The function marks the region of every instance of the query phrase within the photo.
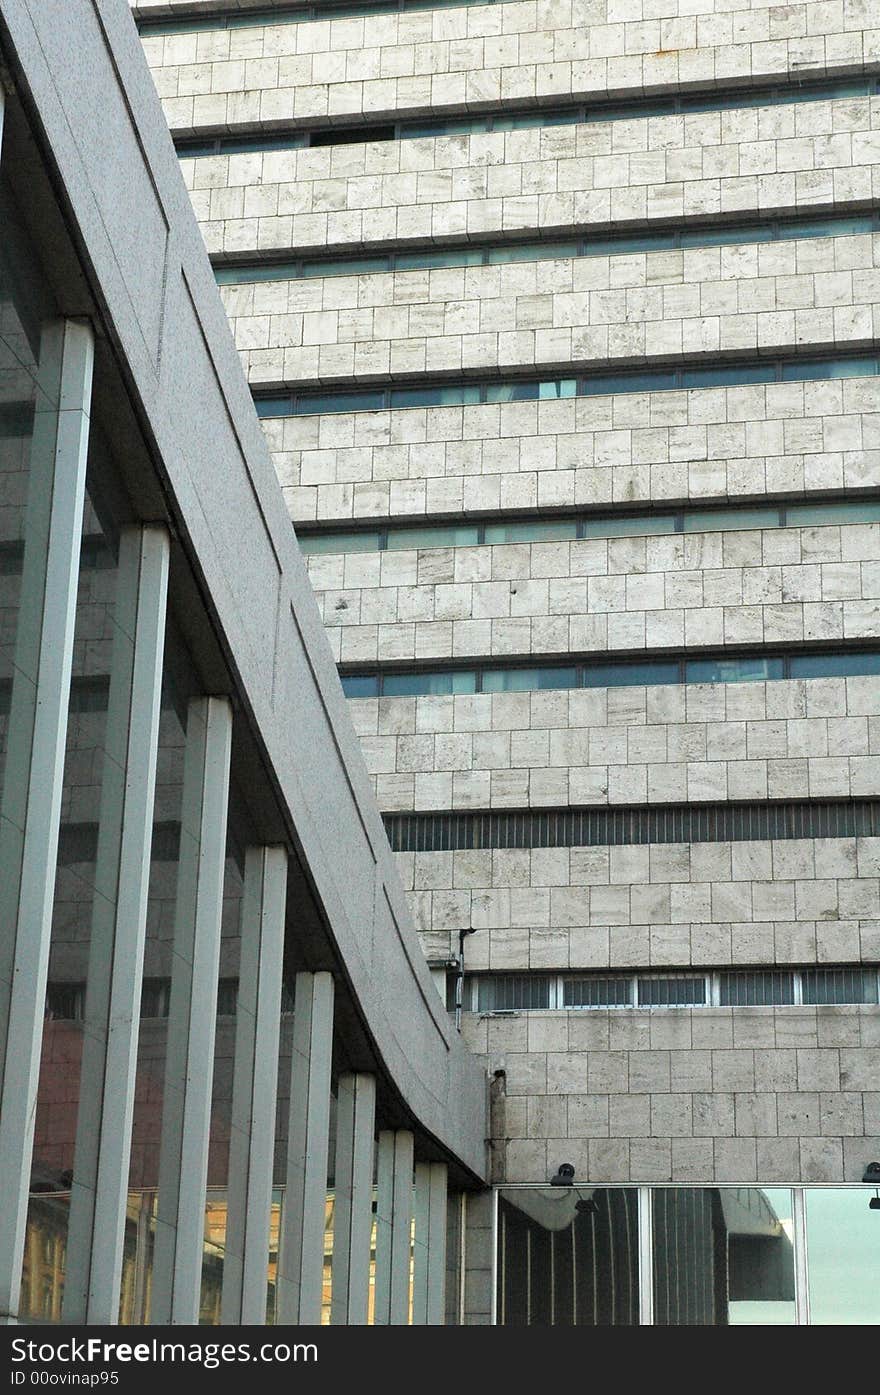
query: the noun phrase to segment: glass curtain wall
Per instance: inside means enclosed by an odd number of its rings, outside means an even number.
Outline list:
[[[498,1193],[496,1321],[503,1325],[569,1326],[633,1325],[643,1321],[662,1326],[721,1325],[874,1325],[880,1322],[880,1208],[870,1206],[871,1189],[859,1187],[574,1187],[506,1188]]]

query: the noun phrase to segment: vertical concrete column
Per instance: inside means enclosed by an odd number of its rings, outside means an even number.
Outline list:
[[[35,406],[24,529],[24,552],[0,822],[0,1322],[15,1320],[20,1292],[52,918],[84,499],[94,349],[91,328],[83,323],[61,320],[47,324],[42,336],[38,374],[41,386]]]
[[[301,972],[296,975],[294,1013],[287,1168],[277,1286],[277,1323],[314,1326],[321,1322],[329,1132],[334,999],[334,982],[331,974]]]
[[[415,1168],[414,1212],[413,1291],[412,1322],[421,1325],[443,1325],[445,1321],[447,1169],[444,1163],[418,1163]]]
[[[281,846],[248,847],[246,854],[242,910],[240,969],[236,1027],[229,1165],[227,1229],[223,1274],[221,1320],[223,1324],[264,1324],[266,1317],[267,1276],[275,1130],[277,1071],[279,1043],[287,869],[287,851]]]
[[[654,1325],[653,1243],[653,1193],[651,1187],[644,1186],[638,1188],[638,1243],[639,1265],[639,1325]]]
[[[377,1212],[374,1317],[375,1325],[406,1325],[409,1321],[411,1239],[413,1195],[413,1134],[407,1130],[386,1130],[379,1133],[377,1179]]]
[[[113,621],[114,629],[87,982],[80,1093],[68,1238],[63,1314],[65,1322],[110,1324],[118,1320],[149,881],[170,547],[165,528],[127,528],[121,535]]]
[[[374,1076],[362,1073],[347,1073],[340,1076],[338,1087],[336,1129],[334,1226],[332,1268],[331,1323],[341,1325],[366,1325],[368,1320],[374,1154],[375,1111],[376,1089]]]
[[[227,698],[203,697],[191,700],[188,706],[172,971],[162,1113],[157,1220],[153,1269],[151,1320],[154,1324],[196,1324],[199,1312],[219,961],[232,726],[232,708]]]

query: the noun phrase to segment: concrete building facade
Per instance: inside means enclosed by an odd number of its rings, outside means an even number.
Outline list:
[[[880,31],[868,0],[783,5],[712,0],[502,0],[489,4],[236,4],[138,0],[134,14],[316,594],[425,951],[458,1003],[462,1033],[492,1078],[492,1179],[503,1192],[471,1200],[465,1321],[744,1321],[762,1296],[781,1320],[856,1321],[858,1300],[828,1297],[820,1211],[855,1255],[868,1201],[858,1185],[880,1150],[878,939],[880,928],[880,472],[878,331]],[[598,1269],[600,1219],[609,1245],[635,1244],[633,1291],[611,1303],[573,1296],[580,1244]],[[735,1260],[763,1229],[791,1240],[785,1280],[767,1277],[777,1262]],[[689,1261],[669,1238],[678,1224],[704,1258],[678,1309],[668,1297]],[[561,1162],[574,1168],[575,1193],[547,1189]]]

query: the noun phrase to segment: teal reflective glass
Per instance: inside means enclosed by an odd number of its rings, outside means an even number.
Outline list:
[[[327,259],[303,263],[301,274],[306,277],[340,276],[388,272],[391,268],[391,255],[377,256],[365,256],[342,261]]]
[[[458,118],[406,122],[400,129],[401,136],[407,138],[441,138],[445,136],[460,136],[487,132],[490,128],[490,118],[484,117]]]
[[[783,363],[781,375],[783,381],[800,381],[843,378],[875,375],[877,371],[877,360],[870,357],[850,357],[848,358],[833,358],[818,360],[797,360]]]
[[[577,519],[550,520],[542,521],[537,519],[528,521],[503,524],[486,524],[484,531],[484,540],[486,544],[500,544],[522,542],[556,541],[577,538]]]
[[[617,518],[585,519],[581,525],[580,536],[584,538],[599,537],[619,537],[623,536],[670,533],[676,531],[676,518],[672,515],[645,515],[629,518],[625,517]]]
[[[683,388],[691,389],[718,386],[772,382],[775,378],[775,368],[773,364],[764,365],[760,364],[731,364],[702,369],[684,369],[681,375],[681,384]]]
[[[471,546],[479,544],[479,530],[477,526],[459,525],[451,525],[447,527],[431,527],[397,528],[388,531],[386,545],[388,550],[414,549],[438,547]]]
[[[319,533],[306,536],[298,539],[302,553],[307,554],[331,554],[376,551],[380,546],[380,536],[378,532],[351,531],[346,533]]]
[[[715,246],[743,243],[764,242],[773,238],[772,225],[733,225],[728,227],[683,229],[680,234],[680,245],[684,248],[690,247]]]
[[[474,672],[466,670],[460,671],[448,670],[439,672],[387,673],[383,676],[382,689],[383,696],[406,696],[468,694],[476,692],[476,676]]]
[[[583,686],[590,688],[595,687],[605,687],[651,685],[680,682],[680,668],[677,661],[664,661],[652,662],[648,661],[643,663],[611,664],[586,664],[583,669]]]
[[[751,656],[744,656],[725,659],[691,660],[686,661],[686,682],[694,683],[732,682],[780,679],[784,676],[784,662],[782,658],[766,658]]]
[[[880,674],[880,653],[860,653],[859,652],[792,656],[790,660],[790,672],[792,678],[803,678],[835,676],[862,676]]]
[[[488,248],[486,259],[489,265],[557,258],[576,257],[580,255],[579,243],[573,242],[559,242],[512,244]]]
[[[378,675],[348,675],[340,675],[344,695],[349,698],[367,698],[377,696],[379,691],[379,682]]]
[[[574,667],[556,667],[536,668],[520,668],[485,670],[482,676],[482,692],[515,692],[574,688],[578,686],[578,670]]]
[[[481,391],[479,385],[452,384],[448,386],[431,386],[403,389],[392,389],[390,396],[390,404],[391,408],[434,407],[478,404],[481,399]]]
[[[867,1188],[806,1188],[805,1195],[807,1266],[811,1323],[815,1325],[877,1325],[880,1321],[880,1213],[869,1210],[869,1199],[873,1193]]]
[[[583,380],[578,384],[578,395],[608,395],[618,392],[652,391],[673,389],[677,386],[676,373],[671,370],[658,372],[652,371],[611,374]]]
[[[298,263],[270,263],[265,265],[237,266],[231,265],[214,267],[214,275],[218,284],[242,284],[291,279],[310,273],[300,269]]]
[[[492,127],[493,131],[510,131],[533,128],[575,124],[581,121],[581,112],[576,108],[566,111],[538,111],[492,116]]]
[[[880,500],[874,499],[846,502],[831,502],[826,504],[786,505],[786,522],[788,526],[800,526],[855,523],[864,523],[880,520]]]
[[[245,136],[239,137],[222,137],[219,143],[220,148],[219,153],[226,154],[248,154],[256,151],[265,152],[307,148],[309,144],[308,134],[286,133],[275,137],[268,135],[259,137],[259,144],[255,144],[254,137]]]
[[[453,248],[444,250],[433,250],[421,252],[395,254],[393,260],[394,270],[428,269],[434,268],[481,265],[484,260],[483,248]]]
[[[821,237],[832,235],[836,236],[855,235],[873,232],[877,227],[876,218],[869,214],[846,217],[838,217],[823,219],[810,219],[782,225],[786,230],[779,235],[793,239]]]
[[[345,391],[326,394],[316,394],[296,399],[296,414],[300,415],[379,410],[386,406],[384,393],[380,390]]]
[[[290,395],[274,397],[261,397],[254,400],[257,415],[261,418],[286,416],[291,414],[293,410],[293,403]]]
[[[683,517],[683,532],[734,530],[756,528],[766,528],[779,526],[779,507],[756,507],[739,509],[700,510],[686,511]]]

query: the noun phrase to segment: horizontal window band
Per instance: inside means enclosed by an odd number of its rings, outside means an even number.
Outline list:
[[[773,967],[753,969],[616,970],[554,973],[464,973],[461,1004],[465,1011],[487,1014],[551,1010],[590,1010],[701,1007],[745,1007],[873,1005],[880,1001],[880,976],[875,966],[824,966],[820,968],[784,969]],[[457,975],[448,976],[447,1007],[455,1008],[454,993]]]
[[[423,408],[566,400],[583,396],[776,384],[879,376],[880,358],[876,353],[855,352],[847,355],[797,356],[720,360],[716,357],[712,368],[693,364],[618,370],[603,368],[590,374],[565,377],[509,377],[499,380],[425,379],[412,384],[368,388],[344,387],[281,393],[252,388],[256,412],[262,418]]]
[[[190,12],[182,5],[180,17],[152,19],[147,16],[137,19],[138,31],[143,38],[192,32],[215,32],[245,28],[265,27],[322,21],[327,22],[346,18],[383,16],[391,14],[421,12],[429,10],[500,4],[506,0],[337,0],[323,0],[322,4],[297,5],[275,9],[233,10],[224,13],[219,5],[211,12]]]
[[[616,660],[607,658],[546,663],[488,663],[477,666],[363,669],[347,670],[340,666],[340,678],[345,695],[350,698],[441,696],[464,696],[482,693],[513,693],[618,687],[771,681],[880,675],[880,650],[874,648],[818,649],[801,647],[784,651],[735,652],[730,649],[701,652],[699,657],[672,654],[655,658]]]
[[[99,826],[97,822],[61,823],[59,836],[58,861],[60,866],[95,863],[97,855]],[[177,862],[179,854],[180,821],[162,821],[152,827],[151,862]]]
[[[774,220],[669,228],[637,233],[630,231],[595,236],[586,234],[573,238],[543,238],[539,241],[508,241],[480,244],[468,243],[440,249],[434,246],[345,257],[318,256],[285,261],[260,261],[214,264],[214,273],[218,284],[245,284],[310,278],[398,272],[425,269],[485,266],[553,259],[620,255],[665,250],[714,247],[835,236],[866,235],[880,230],[880,213],[872,212],[822,217],[810,216]]]
[[[814,496],[806,503],[719,505],[673,510],[650,509],[628,512],[623,509],[578,515],[497,516],[476,522],[394,524],[384,528],[361,527],[342,530],[327,528],[296,527],[297,540],[304,555],[334,555],[365,552],[585,540],[599,538],[790,527],[834,526],[880,522],[880,497],[843,499]]]
[[[48,981],[45,1002],[45,1016],[48,1020],[85,1021],[86,984],[81,982]],[[142,980],[140,1015],[141,1019],[166,1019],[169,1015],[171,984],[170,978],[147,977]],[[219,978],[216,1009],[218,1016],[236,1016],[239,980],[235,978]],[[281,1013],[293,1013],[293,995],[287,983],[282,982]]]
[[[862,799],[847,801],[788,801],[670,806],[608,807],[392,814],[382,815],[392,852],[433,852],[692,843],[862,837],[880,837],[880,800]]]
[[[672,115],[697,114],[826,100],[865,98],[880,93],[880,77],[860,75],[852,77],[759,85],[708,92],[702,91],[626,100],[600,99],[586,103],[539,106],[507,102],[477,115],[350,123],[240,133],[177,138],[174,145],[181,159],[301,149],[336,145],[489,133],[624,120],[641,120]]]

